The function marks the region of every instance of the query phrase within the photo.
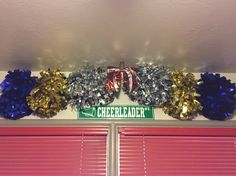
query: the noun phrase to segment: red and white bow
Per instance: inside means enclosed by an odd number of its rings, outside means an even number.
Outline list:
[[[120,65],[120,67],[109,66],[107,69],[107,78],[106,87],[110,90],[115,90],[113,91],[119,92],[119,91],[123,84],[125,85],[129,92],[132,92],[137,85],[136,78],[136,73],[135,68],[129,67],[124,67],[124,62],[121,62]]]

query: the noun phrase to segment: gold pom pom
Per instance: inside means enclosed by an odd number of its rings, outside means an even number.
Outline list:
[[[67,83],[65,75],[58,70],[52,70],[48,69],[48,71],[46,71],[40,72],[41,77],[40,77],[37,85],[31,92],[29,97],[27,97],[27,102],[29,106],[34,112],[34,114],[39,116],[43,118],[47,118],[51,117],[55,115],[61,110],[65,109],[67,104],[66,96],[67,92]]]
[[[172,73],[172,75],[173,83],[170,94],[170,98],[168,102],[164,105],[163,109],[165,113],[175,118],[182,120],[189,120],[193,119],[196,114],[202,107],[200,103],[196,100],[196,96],[198,96],[197,92],[196,91],[196,85],[199,84],[198,79],[197,81],[192,73],[187,73],[185,76],[184,73],[179,71],[176,71]]]

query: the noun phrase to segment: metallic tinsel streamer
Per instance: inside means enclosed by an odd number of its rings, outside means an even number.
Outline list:
[[[27,70],[20,70],[16,69],[18,70],[9,71],[2,83],[0,85],[1,94],[0,99],[0,116],[2,116],[9,119],[14,120],[30,115],[32,111],[28,106],[26,101],[26,97],[29,96],[31,90],[34,88],[37,83],[37,78],[31,76],[31,71]]]
[[[67,92],[67,83],[65,75],[58,70],[50,70],[46,71],[40,72],[41,77],[39,79],[38,85],[32,90],[29,97],[27,97],[27,101],[29,106],[33,110],[35,115],[37,115],[43,118],[47,118],[51,117],[55,115],[61,110],[65,109],[67,104],[66,96]]]
[[[236,107],[236,87],[234,82],[233,84],[230,80],[225,77],[215,73],[210,73],[206,72],[206,73],[201,74],[201,78],[199,81],[202,83],[197,86],[197,92],[201,95],[197,98],[203,107],[200,113],[207,118],[213,120],[219,120],[221,121],[229,119],[233,117],[234,111]]]
[[[72,107],[77,109],[80,110],[82,109],[100,105],[106,105],[110,103],[114,100],[115,96],[115,94],[112,90],[108,90],[106,87],[107,75],[106,69],[102,67],[90,65],[86,65],[82,67],[79,71],[71,73],[68,78],[68,87],[69,99],[70,97],[69,103]]]
[[[136,73],[137,77],[137,87],[130,93],[129,94],[129,98],[130,96],[131,100],[136,101],[140,104],[143,105],[149,105],[153,106],[160,107],[169,99],[169,92],[171,89],[172,82],[171,77],[171,73],[169,69],[169,68],[162,66],[158,65],[146,64],[144,65],[140,65],[138,68]]]
[[[196,87],[199,82],[197,81],[192,73],[187,73],[189,74],[184,75],[184,73],[179,71],[176,71],[172,73],[172,75],[173,83],[170,95],[170,97],[169,101],[165,104],[163,108],[164,112],[173,117],[182,120],[188,120],[192,119],[197,112],[202,108],[200,103],[196,100],[197,93],[196,92]]]

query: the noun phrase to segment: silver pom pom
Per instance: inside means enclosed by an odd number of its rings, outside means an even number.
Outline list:
[[[140,65],[137,70],[137,87],[130,93],[129,94],[129,98],[130,96],[131,100],[136,101],[140,104],[143,105],[149,105],[157,107],[161,107],[169,98],[169,91],[170,93],[172,83],[171,78],[171,71],[166,67],[158,65],[144,64],[145,65]]]
[[[106,105],[110,103],[114,100],[115,96],[115,94],[113,91],[106,89],[106,82],[107,74],[106,70],[102,67],[94,66],[90,65],[86,65],[79,70],[81,71],[71,73],[68,78],[68,90],[69,96],[70,98],[69,103],[72,107],[77,109],[80,110],[85,108],[94,107],[92,106]]]

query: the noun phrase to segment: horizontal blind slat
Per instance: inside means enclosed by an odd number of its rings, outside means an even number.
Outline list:
[[[123,135],[137,135],[139,136],[140,134],[145,135],[152,135],[157,136],[155,135],[164,136],[180,136],[178,135],[187,136],[199,136],[197,137],[204,136],[218,136],[216,137],[223,136],[235,136],[236,134],[236,128],[205,128],[201,127],[197,128],[181,128],[161,127],[131,127],[133,128],[127,127],[123,127],[119,128],[119,133]]]

